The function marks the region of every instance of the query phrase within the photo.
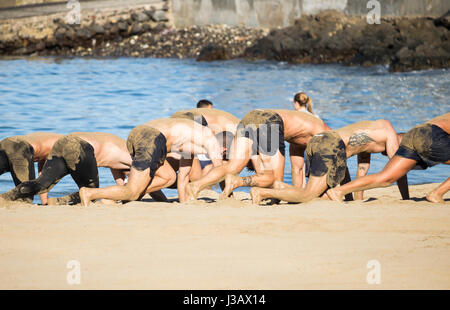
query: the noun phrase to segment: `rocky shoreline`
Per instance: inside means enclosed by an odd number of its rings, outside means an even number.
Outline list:
[[[168,7],[156,8],[138,9],[112,13],[96,12],[88,16],[78,25],[69,25],[60,17],[35,20],[27,24],[15,25],[10,22],[0,24],[0,56],[92,56],[97,57],[112,56],[187,58],[193,58],[204,61],[223,60],[242,58],[250,60],[263,59],[305,64],[337,63],[368,66],[379,65],[389,65],[392,71],[406,71],[433,68],[448,68],[450,64],[450,28],[449,15],[437,19],[427,18],[384,18],[379,25],[369,25],[364,18],[347,16],[335,11],[327,11],[314,16],[304,16],[298,20],[294,26],[281,29],[268,30],[220,25],[195,26],[179,29],[172,26]]]

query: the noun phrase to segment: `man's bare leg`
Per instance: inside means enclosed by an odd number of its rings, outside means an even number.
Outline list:
[[[207,187],[220,182],[224,180],[225,176],[228,174],[239,174],[244,168],[250,159],[250,153],[251,147],[253,142],[246,138],[238,138],[233,140],[233,145],[231,149],[231,157],[227,164],[219,167],[215,167],[206,175],[197,181],[191,182],[186,186],[186,190],[187,200],[196,199],[200,191]]]
[[[319,177],[310,176],[309,181],[305,189],[301,188],[293,187],[287,187],[280,189],[252,188],[251,191],[252,200],[254,204],[259,204],[263,200],[269,198],[274,198],[288,202],[295,202],[297,203],[310,201],[318,197],[327,190],[327,175],[323,176]]]
[[[176,173],[171,166],[166,160],[163,165],[156,170],[155,175],[151,181],[149,185],[145,191],[145,193],[150,193],[160,191],[161,189],[169,187],[175,183],[177,179],[177,177]]]
[[[426,196],[426,199],[431,202],[436,203],[443,203],[445,202],[443,198],[443,197],[450,189],[450,178],[449,178],[441,184],[435,189]]]
[[[398,156],[394,156],[386,165],[384,169],[379,173],[358,178],[351,182],[342,186],[330,189],[326,193],[331,200],[338,201],[342,201],[344,196],[348,193],[376,188],[389,186],[406,174],[416,165],[416,161]]]
[[[129,177],[128,182],[125,186],[121,186],[117,185],[104,188],[87,188],[85,187],[81,188],[79,194],[80,194],[81,202],[83,206],[88,206],[91,201],[99,199],[121,200],[128,201],[133,201],[137,200],[142,197],[151,180],[150,173],[150,168],[143,171],[139,171],[132,167],[130,173]]]
[[[241,187],[259,187],[264,188],[271,187],[275,181],[282,181],[284,176],[284,171],[285,157],[278,151],[274,156],[262,155],[259,156],[262,163],[262,167],[255,166],[257,174],[250,176],[244,177],[240,177],[236,175],[232,174],[228,174],[225,179],[226,186],[223,192],[220,196],[220,199],[224,199],[228,197],[234,189]]]

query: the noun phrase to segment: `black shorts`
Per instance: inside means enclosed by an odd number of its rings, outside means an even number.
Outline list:
[[[208,124],[206,120],[203,115],[195,113],[189,112],[177,112],[170,116],[170,118],[181,118],[193,120],[203,126],[208,126]]]
[[[450,135],[438,126],[431,124],[424,124],[415,127],[406,133],[403,138],[399,148],[395,155],[410,159],[417,161],[420,166],[425,169],[441,163],[447,163],[450,159]]]
[[[0,141],[0,175],[7,172],[10,172],[13,178],[15,185],[17,185],[25,181],[31,180],[35,178],[34,157],[34,150],[31,144],[19,137],[9,137],[11,138],[6,138]]]
[[[274,156],[277,152],[279,150],[282,155],[285,156],[284,129],[284,122],[280,115],[272,111],[266,110],[253,110],[244,116],[244,117],[238,125],[236,136],[237,138],[244,137],[253,141],[252,152],[252,156],[262,154],[270,156]]]
[[[153,178],[158,168],[163,165],[167,155],[167,141],[164,135],[156,129],[145,125],[141,125],[133,129],[128,136],[127,145],[128,150],[132,158],[132,167],[139,171],[143,171],[150,168],[150,176]]]
[[[309,175],[319,177],[323,176],[327,173],[327,184],[330,188],[334,188],[344,180],[347,167],[347,159],[345,143],[337,133],[332,131],[327,131],[313,136],[307,145],[306,152],[309,163]]]

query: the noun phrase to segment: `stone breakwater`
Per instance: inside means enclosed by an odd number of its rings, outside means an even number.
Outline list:
[[[399,71],[418,70],[430,68],[448,68],[450,64],[450,14],[436,19],[430,18],[411,18],[401,17],[381,19],[381,24],[371,25],[367,23],[366,18],[346,16],[342,13],[335,11],[327,11],[318,15],[312,16],[305,16],[296,21],[295,25],[287,28],[274,30],[245,51],[243,57],[250,59],[265,59],[291,62],[296,63],[339,63],[368,66],[377,65],[389,65],[392,71]]]
[[[383,18],[380,25],[369,25],[363,17],[349,17],[336,11],[326,11],[317,15],[303,16],[293,26],[280,29],[268,30],[220,25],[195,26],[178,29],[174,28],[168,17],[168,8],[156,9],[147,9],[130,10],[106,14],[98,12],[84,19],[80,25],[70,25],[65,23],[63,18],[42,19],[26,22],[11,20],[0,25],[0,55],[7,56],[92,56],[96,57],[113,56],[187,58],[207,61],[243,58],[251,60],[262,59],[300,63],[341,63],[351,65],[389,65],[392,71],[403,71],[433,68],[448,68],[450,63],[450,24],[448,15],[437,19],[427,18]]]
[[[193,26],[179,29],[175,29],[169,20],[168,9],[149,9],[140,9],[123,12],[114,12],[107,14],[97,13],[85,18],[80,25],[65,23],[64,18],[58,17],[51,19],[45,18],[35,21],[14,25],[17,21],[11,20],[0,27],[0,55],[7,56],[21,56],[25,55],[42,56],[92,56],[96,57],[111,56],[186,58],[196,58],[200,60],[230,59],[242,56],[246,49],[264,36],[268,32],[260,29],[248,29],[240,27],[230,27],[223,25]]]

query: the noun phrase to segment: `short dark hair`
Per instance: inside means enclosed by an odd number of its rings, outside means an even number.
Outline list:
[[[210,101],[205,99],[201,99],[203,100],[198,101],[197,106],[197,108],[204,108],[209,106],[213,106],[213,103]]]

